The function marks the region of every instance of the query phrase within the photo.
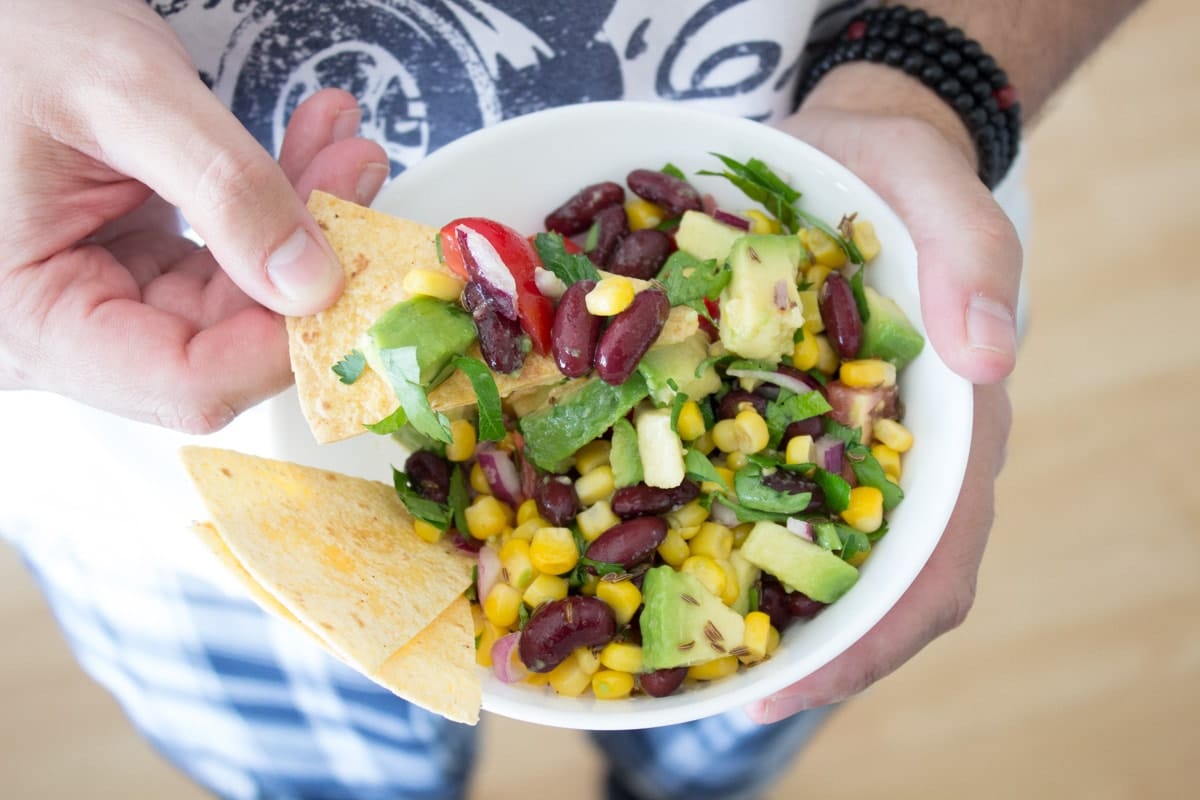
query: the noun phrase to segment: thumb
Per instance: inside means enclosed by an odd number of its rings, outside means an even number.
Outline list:
[[[220,266],[246,294],[278,313],[297,317],[314,313],[330,305],[341,291],[344,272],[280,166],[190,70],[182,79],[142,87],[137,99],[137,115],[130,114],[128,107],[95,110],[91,115],[95,140],[110,166],[144,183],[178,208],[205,242]],[[107,96],[99,102],[126,105]]]

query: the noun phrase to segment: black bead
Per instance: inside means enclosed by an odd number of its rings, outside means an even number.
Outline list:
[[[919,9],[910,9],[907,18],[908,23],[915,26],[918,26],[928,21],[929,17],[926,11]]]
[[[936,57],[942,52],[943,48],[942,42],[940,40],[933,38],[925,40],[921,45],[921,51],[926,55]]]
[[[865,30],[865,37],[869,39],[879,38],[884,23],[877,21],[870,21]]]
[[[906,28],[903,32],[900,38],[900,43],[907,48],[914,48],[921,43],[924,37],[921,31],[916,28]]]
[[[887,11],[886,18],[895,21],[901,21],[909,15],[909,10],[902,6],[892,6]]]
[[[895,22],[889,22],[883,26],[879,36],[888,41],[894,41],[899,38],[901,31],[900,25]]]
[[[978,101],[983,102],[992,97],[993,90],[986,81],[978,80],[971,84],[971,90]]]
[[[934,86],[940,82],[946,73],[938,63],[927,63],[920,73],[921,80],[928,85]]]
[[[965,63],[959,67],[956,77],[965,84],[972,85],[979,78],[979,71],[972,63]]]
[[[974,98],[968,93],[963,92],[955,96],[952,102],[953,106],[958,110],[960,114],[965,114],[974,108],[975,104]]]
[[[949,98],[954,96],[962,91],[962,87],[959,81],[952,77],[947,77],[938,84],[937,91],[944,97]]]
[[[900,65],[903,70],[908,74],[915,76],[919,75],[926,63],[925,59],[921,54],[909,51],[905,56]]]
[[[1003,69],[998,69],[988,77],[994,89],[1000,89],[1007,85],[1009,81],[1006,73]]]
[[[871,39],[866,45],[864,52],[864,57],[870,61],[877,62],[881,60],[887,47],[886,43],[882,40],[878,39]]]
[[[900,66],[905,57],[905,49],[896,44],[892,44],[886,50],[883,57],[883,63],[893,66]]]
[[[958,47],[965,41],[966,37],[962,30],[957,28],[951,28],[943,37],[946,44]]]
[[[980,43],[972,39],[969,39],[963,43],[960,49],[961,53],[966,57],[972,59],[978,58],[983,53]]]
[[[998,103],[995,98],[989,92],[989,96],[984,100],[983,107],[990,113],[997,111],[999,108]]]
[[[862,57],[865,47],[865,41],[861,39],[849,43],[844,49],[850,58],[854,59],[858,59]]]
[[[971,129],[981,128],[987,124],[988,116],[988,111],[977,105],[969,111],[966,116],[966,122]]]
[[[943,19],[936,17],[931,17],[925,25],[925,28],[928,33],[935,36],[943,34],[947,30],[949,26]]]
[[[947,50],[940,54],[939,60],[944,67],[949,70],[955,70],[961,65],[963,60],[961,55],[957,52],[953,50]]]
[[[976,66],[983,75],[988,76],[996,70],[997,66],[995,61],[992,57],[985,54],[976,59]]]

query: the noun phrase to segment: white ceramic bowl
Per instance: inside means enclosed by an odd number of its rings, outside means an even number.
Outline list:
[[[634,168],[659,168],[669,162],[681,168],[701,191],[712,193],[722,207],[735,210],[754,206],[722,178],[693,177],[696,170],[721,168],[712,151],[742,160],[760,157],[804,193],[801,207],[834,224],[849,211],[873,222],[884,249],[868,268],[867,282],[898,302],[921,331],[914,245],[894,212],[855,175],[816,149],[763,124],[661,104],[597,103],[560,108],[517,118],[472,134],[435,152],[387,186],[374,205],[381,210],[439,227],[454,217],[479,215],[495,218],[525,232],[541,231],[545,214],[585,185],[609,179],[624,184],[624,176]],[[838,656],[876,624],[910,585],[936,545],[954,506],[965,468],[971,435],[972,395],[968,383],[951,373],[928,343],[919,357],[902,373],[901,394],[916,445],[906,457],[902,483],[906,498],[890,516],[890,532],[878,542],[853,589],[811,621],[792,623],[773,657],[736,675],[662,698],[638,697],[617,701],[566,698],[546,689],[504,684],[484,669],[484,708],[497,714],[534,723],[580,729],[627,729],[653,727],[693,720],[737,708],[792,684]]]

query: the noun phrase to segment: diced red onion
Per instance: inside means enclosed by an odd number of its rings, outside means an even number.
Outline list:
[[[717,221],[744,231],[750,231],[751,224],[749,220],[741,216],[717,208],[713,210],[712,217]]]
[[[513,683],[523,680],[528,674],[528,670],[519,657],[519,647],[520,631],[506,635],[496,640],[491,649],[491,654],[493,669],[497,677],[505,683]]]
[[[477,554],[481,548],[483,543],[479,540],[472,537],[469,534],[455,530],[452,541],[455,548],[462,552],[473,554]]]
[[[822,435],[814,443],[814,458],[817,465],[829,472],[840,474],[842,470],[845,444],[841,440],[831,436]]]
[[[549,298],[557,301],[564,294],[567,287],[563,281],[553,272],[542,267],[537,267],[535,270],[535,283],[540,293]]]
[[[498,449],[488,441],[478,446],[476,452],[476,460],[494,496],[514,508],[520,505],[524,498],[520,474],[509,453]]]
[[[805,381],[800,378],[780,372],[761,370],[730,368],[726,373],[731,376],[741,378],[748,378],[776,385],[789,390],[797,394],[805,394],[813,390]]]
[[[477,585],[476,589],[478,601],[482,606],[493,587],[499,578],[502,570],[502,566],[499,554],[495,549],[488,545],[484,545],[478,552],[477,579]]]
[[[777,308],[781,310],[787,310],[790,306],[790,300],[788,296],[788,288],[787,281],[780,280],[776,282],[774,289],[774,302]]]
[[[702,208],[703,212],[710,215],[713,215],[717,208],[715,199],[710,193],[706,193],[701,197]]]
[[[515,279],[496,250],[487,238],[465,225],[458,225],[455,231],[457,240],[466,266],[473,279],[479,283],[498,313],[511,320],[517,319],[516,285]]]
[[[714,501],[711,506],[709,517],[715,523],[731,528],[736,526],[741,523],[737,518],[736,513],[732,508],[718,501]]]
[[[786,525],[787,529],[793,533],[809,541],[814,539],[812,526],[810,522],[797,518],[788,518]]]

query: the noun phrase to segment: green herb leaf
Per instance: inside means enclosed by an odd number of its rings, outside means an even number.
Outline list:
[[[759,203],[790,232],[794,233],[798,230],[797,213],[794,205],[801,195],[768,167],[762,160],[752,158],[744,164],[724,155],[713,153],[727,168],[724,172],[702,171],[698,174],[725,178],[750,198]]]
[[[589,229],[586,234],[584,243],[582,249],[586,252],[591,252],[597,247],[599,236],[599,223],[595,222]]]
[[[862,323],[866,323],[870,317],[870,313],[865,294],[864,287],[864,278],[863,274],[864,270],[860,268],[851,276],[849,282]]]
[[[838,514],[848,507],[851,487],[847,481],[839,475],[820,468],[815,468],[810,478],[821,487],[824,497],[824,507],[833,513]]]
[[[858,264],[864,263],[864,259],[860,251],[852,241],[844,239],[836,229],[815,216],[796,208],[796,213],[809,227],[818,229],[835,241],[853,263]]]
[[[766,420],[769,433],[769,446],[775,448],[779,446],[783,435],[788,425],[794,422],[825,414],[832,410],[828,402],[818,391],[814,390],[801,394],[782,391],[776,400],[769,402],[767,407]]]
[[[448,506],[451,512],[454,526],[461,534],[468,535],[468,528],[465,515],[465,511],[470,501],[466,486],[466,481],[462,467],[456,464],[451,473],[448,495]]]
[[[343,384],[349,385],[357,381],[365,369],[367,363],[364,354],[356,348],[341,359],[337,364],[333,365],[332,370]]]
[[[527,624],[532,614],[531,609],[523,602],[519,605],[518,618],[518,629],[523,630]]]
[[[842,543],[840,555],[842,559],[848,561],[860,553],[870,551],[871,547],[870,541],[865,534],[848,526],[838,525],[838,533]]]
[[[584,568],[589,568],[598,575],[602,577],[607,574],[622,573],[626,572],[626,568],[622,565],[617,563],[598,561],[581,556],[579,562]]]
[[[447,530],[450,526],[452,515],[449,507],[421,496],[413,487],[408,477],[405,473],[393,468],[393,486],[399,498],[413,517],[424,521],[443,531]]]
[[[826,550],[835,551],[841,550],[842,546],[842,542],[837,532],[837,528],[834,523],[826,521],[813,523],[814,542]]]
[[[591,260],[585,255],[578,253],[573,254],[566,251],[563,237],[557,233],[540,233],[536,235],[534,244],[544,267],[552,272],[568,286],[581,280],[600,280],[599,272]]]
[[[410,423],[420,432],[436,440],[448,443],[452,440],[448,418],[431,408],[424,388],[420,382],[420,371],[416,347],[382,349],[379,354],[386,378],[393,389]]]
[[[669,162],[661,168],[661,172],[681,180],[687,180],[685,174],[682,170],[672,163]]]
[[[877,459],[871,453],[869,449],[860,444],[847,445],[847,455],[850,459],[851,467],[860,484],[874,487],[880,490],[883,496],[883,503],[885,511],[890,511],[896,507],[903,498],[903,491],[899,486],[888,479]]]
[[[684,404],[688,401],[688,394],[679,391],[678,385],[673,379],[669,378],[668,385],[675,393],[673,399],[670,420],[670,426],[671,430],[678,434],[678,420]]]
[[[478,417],[478,438],[482,441],[500,441],[506,433],[503,421],[500,395],[492,373],[482,361],[468,356],[461,356],[454,359],[453,364],[466,375],[471,383],[477,399]]]
[[[848,446],[860,443],[861,437],[861,433],[858,428],[853,428],[843,425],[830,417],[826,416],[821,419],[825,433],[838,439]]]
[[[364,427],[371,432],[380,435],[389,435],[397,433],[406,427],[408,419],[403,407],[397,407],[395,411],[387,417],[375,423],[364,424]]]
[[[709,458],[698,450],[688,448],[685,455],[685,469],[687,476],[699,482],[710,481],[716,483],[728,492],[732,489],[716,469]]]
[[[746,522],[769,521],[784,524],[789,514],[756,510],[724,496],[715,496],[715,501],[727,507],[733,511],[739,522]]]
[[[738,470],[734,477],[734,487],[739,504],[755,510],[788,516],[801,513],[809,506],[812,497],[810,492],[790,493],[777,490],[765,485],[763,481],[762,468],[755,464],[751,463]]]
[[[471,582],[468,587],[464,590],[464,595],[470,602],[478,602],[477,586],[478,584],[478,565],[472,565]]]
[[[682,251],[676,251],[666,260],[657,277],[667,293],[670,306],[688,305],[707,316],[707,311],[704,306],[704,299],[716,299],[731,279],[732,273],[715,259],[702,261]]]
[[[754,586],[749,589],[748,596],[748,607],[751,612],[759,610],[759,594],[757,586]]]

